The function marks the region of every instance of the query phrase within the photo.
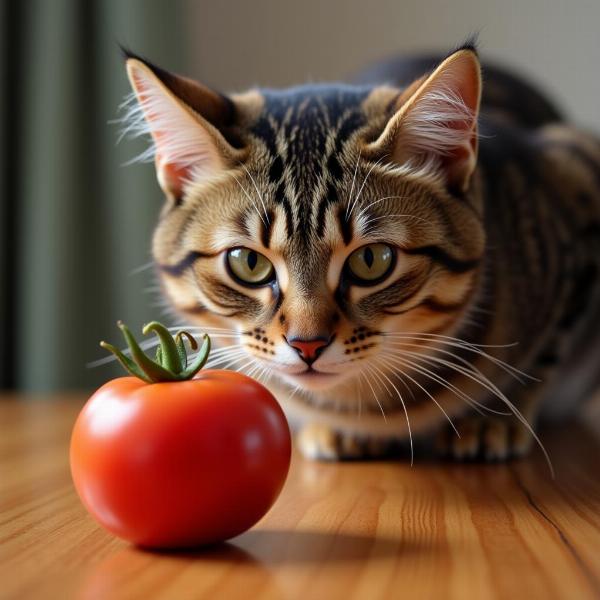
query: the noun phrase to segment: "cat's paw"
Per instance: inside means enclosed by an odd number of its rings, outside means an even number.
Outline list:
[[[309,459],[318,460],[334,461],[341,459],[339,439],[339,434],[324,424],[312,423],[302,427],[296,437],[296,443],[298,448],[304,457]]]
[[[505,417],[486,417],[478,416],[469,416],[455,422],[456,427],[460,436],[450,427],[440,432],[437,441],[437,449],[441,455],[460,461],[467,460],[481,459],[491,462],[498,462],[524,456],[530,451],[533,440],[531,432],[527,427],[515,418]]]
[[[296,444],[303,456],[310,459],[328,461],[365,459],[382,457],[388,454],[392,445],[390,441],[372,437],[358,436],[352,433],[336,431],[326,425],[318,423],[312,423],[304,426],[296,436]]]

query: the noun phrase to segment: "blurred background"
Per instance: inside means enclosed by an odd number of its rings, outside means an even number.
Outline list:
[[[270,0],[204,2],[188,0],[0,0],[2,51],[0,107],[1,196],[0,201],[0,388],[38,391],[91,388],[119,372],[115,367],[87,368],[85,364],[103,356],[98,340],[119,341],[116,319],[123,319],[137,332],[145,321],[161,316],[160,299],[149,263],[150,236],[162,199],[151,164],[123,166],[146,146],[140,141],[118,141],[118,107],[128,89],[118,42],[166,68],[192,76],[222,91],[238,91],[251,86],[280,86],[309,81],[345,79],[380,58],[426,50],[446,51],[478,31],[482,59],[512,67],[548,92],[575,123],[600,132],[600,34],[600,2],[596,0],[504,0],[455,0],[446,3],[427,0],[339,0],[294,2]]]

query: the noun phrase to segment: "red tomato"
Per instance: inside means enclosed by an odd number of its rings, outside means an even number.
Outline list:
[[[289,468],[291,449],[289,427],[280,406],[266,388],[247,376],[229,371],[205,370],[189,381],[148,384],[134,377],[124,377],[108,382],[93,395],[84,407],[74,426],[70,451],[71,470],[75,486],[85,506],[97,521],[117,536],[146,547],[188,547],[228,539],[241,533],[256,523],[274,503],[284,483]]]

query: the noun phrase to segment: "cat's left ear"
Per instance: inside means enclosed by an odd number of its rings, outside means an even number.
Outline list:
[[[456,51],[443,61],[430,75],[415,82],[401,94],[396,104],[397,109],[378,139],[370,145],[370,149],[389,155],[394,162],[418,166],[428,165],[443,177],[448,188],[466,192],[477,160],[477,122],[481,93],[481,73],[480,64],[475,50],[469,47]]]
[[[128,55],[126,62],[127,73],[140,109],[133,117],[140,121],[131,125],[132,129],[150,133],[154,142],[154,157],[158,181],[164,192],[172,198],[180,198],[187,183],[216,175],[235,164],[241,157],[241,151],[231,146],[220,131],[232,123],[234,108],[231,100],[190,79],[173,74],[132,55]]]

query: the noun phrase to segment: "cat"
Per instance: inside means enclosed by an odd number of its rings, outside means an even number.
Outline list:
[[[221,344],[210,365],[236,368],[258,377],[279,399],[295,431],[298,449],[307,457],[326,460],[376,458],[403,444],[413,450],[413,437],[431,441],[448,458],[499,461],[526,455],[538,437],[535,426],[541,416],[560,418],[572,412],[599,382],[600,144],[598,139],[565,123],[558,110],[531,85],[499,69],[482,67],[475,44],[468,42],[443,57],[391,61],[363,76],[361,83],[308,85],[283,89],[256,89],[228,97],[127,52],[124,61],[134,95],[126,119],[128,131],[151,136],[153,143],[146,156],[154,159],[158,180],[166,198],[153,238],[153,255],[163,290],[175,313]]]

